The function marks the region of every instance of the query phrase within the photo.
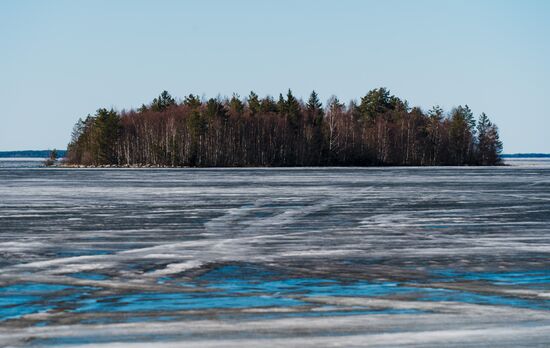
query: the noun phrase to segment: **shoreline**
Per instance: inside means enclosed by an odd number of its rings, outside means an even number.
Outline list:
[[[325,168],[400,168],[428,168],[432,167],[461,168],[471,167],[471,168],[494,167],[507,167],[512,165],[503,163],[496,165],[406,165],[402,164],[396,165],[361,165],[321,166],[176,166],[152,164],[114,165],[89,165],[67,164],[59,164],[43,167],[48,168],[81,169],[256,169],[281,169],[304,168],[322,169]]]

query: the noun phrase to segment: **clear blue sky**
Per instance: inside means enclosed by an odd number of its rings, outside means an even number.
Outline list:
[[[251,89],[262,95],[275,95],[289,88],[304,98],[315,88],[324,100],[334,94],[345,100],[362,96],[370,89],[385,85],[395,94],[425,109],[437,103],[447,110],[458,104],[468,104],[477,115],[484,111],[499,125],[506,152],[550,152],[550,1],[438,1],[347,1],[343,0],[321,1],[253,1],[135,1],[55,1],[2,0],[0,7],[0,150],[65,148],[75,121],[100,107],[131,108],[151,100],[165,88],[178,98],[191,93],[209,96],[239,94],[244,97]]]

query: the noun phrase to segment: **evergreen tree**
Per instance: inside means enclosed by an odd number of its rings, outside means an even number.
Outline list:
[[[277,105],[271,96],[267,96],[261,100],[260,107],[260,111],[263,113],[273,113],[277,112]]]
[[[187,106],[193,110],[200,108],[201,104],[202,104],[200,99],[198,95],[189,94],[189,95],[184,98],[184,100],[183,104]]]
[[[492,165],[500,163],[500,155],[502,151],[502,142],[500,141],[497,127],[493,125],[485,113],[482,113],[479,118],[477,125],[477,135],[478,139],[477,143],[478,147],[478,154],[479,164],[484,165]]]
[[[299,103],[297,99],[293,95],[291,90],[289,89],[287,93],[287,98],[285,103],[286,105],[286,116],[290,124],[291,128],[297,131],[300,125],[301,117],[301,108]]]
[[[250,110],[251,115],[255,115],[259,113],[261,108],[260,101],[258,95],[252,91],[251,91],[248,98],[248,106]]]
[[[480,164],[486,163],[488,159],[488,146],[489,146],[487,134],[489,130],[490,124],[491,126],[489,119],[485,113],[482,113],[478,119],[477,130],[478,141],[477,144],[477,148]]]
[[[488,136],[489,149],[487,159],[487,164],[493,165],[497,165],[501,163],[501,158],[500,156],[502,152],[503,148],[503,144],[501,140],[500,140],[498,128],[495,124],[491,124],[489,128],[487,138]]]
[[[321,124],[324,113],[322,104],[319,99],[317,93],[313,90],[310,96],[306,105],[307,111],[314,124]]]
[[[226,117],[226,113],[225,109],[223,105],[219,100],[214,98],[210,98],[206,104],[206,115],[211,118],[219,117],[225,119]]]
[[[323,121],[324,113],[323,106],[316,92],[312,91],[306,105],[306,109],[309,119],[309,121],[312,126],[312,131],[310,149],[311,154],[312,152],[313,162],[314,165],[321,165],[323,161],[324,153],[325,149],[324,145],[323,126]]]
[[[79,139],[84,131],[85,124],[81,117],[80,117],[72,129],[71,138],[71,143],[76,143]]]
[[[427,114],[428,118],[426,125],[426,130],[428,147],[427,151],[429,164],[433,165],[442,164],[440,160],[441,148],[443,138],[443,134],[441,133],[442,127],[442,122],[444,118],[444,112],[442,108],[438,105],[431,107]]]
[[[365,96],[361,98],[361,102],[359,108],[362,117],[369,121],[372,121],[379,115],[386,113],[387,111],[395,109],[397,101],[391,96],[390,91],[382,87],[383,88],[374,89],[368,92]]]
[[[228,107],[229,107],[230,114],[234,116],[241,116],[244,110],[244,105],[237,94],[233,94],[232,98],[230,99]]]
[[[475,135],[476,125],[476,121],[475,119],[472,111],[467,104],[462,108],[462,112],[466,121],[468,128],[468,129],[472,135]],[[461,108],[460,105],[459,108]]]
[[[120,132],[121,128],[119,116],[113,109],[108,110],[103,108],[97,110],[94,122],[92,137],[94,162],[96,164],[115,164],[118,162],[116,158],[116,145]]]
[[[279,97],[277,104],[277,112],[281,115],[285,115],[287,111],[286,107],[287,105],[282,93],[281,94],[280,92]]]
[[[189,165],[193,166],[197,166],[201,165],[200,148],[202,144],[203,138],[207,129],[207,122],[198,110],[198,108],[194,108],[196,109],[192,110],[190,116],[188,120],[188,124],[190,132],[191,144],[190,143]]]
[[[151,104],[151,110],[158,112],[166,110],[167,108],[176,104],[175,100],[165,89],[159,96],[158,98],[154,98],[152,103]]]
[[[44,165],[46,166],[50,166],[54,165],[57,160],[58,156],[57,150],[54,147],[54,149],[50,151],[48,158],[44,161]]]
[[[50,151],[49,158],[52,161],[56,161],[58,158],[58,152],[54,147],[54,149]]]
[[[473,154],[475,123],[472,123],[472,119],[471,110],[467,107],[459,106],[453,110],[451,114],[451,120],[449,132],[449,138],[452,160],[452,164],[459,165],[466,162],[471,162],[473,158],[472,153]]]

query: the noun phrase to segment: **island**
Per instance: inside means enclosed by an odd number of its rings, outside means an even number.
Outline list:
[[[342,102],[335,96],[331,96],[324,107],[314,90],[305,102],[294,96],[291,90],[275,99],[269,96],[262,98],[252,91],[245,99],[236,94],[229,98],[204,98],[191,94],[179,102],[165,90],[151,102],[137,109],[118,111],[101,107],[95,114],[79,120],[74,127],[65,160],[67,166],[144,166],[171,167],[350,166],[384,166],[501,165],[502,143],[499,138],[498,127],[482,112],[477,119],[468,105],[458,106],[447,112],[437,105],[426,112],[419,107],[410,107],[407,101],[391,94],[387,88],[377,88],[370,91],[358,101]]]

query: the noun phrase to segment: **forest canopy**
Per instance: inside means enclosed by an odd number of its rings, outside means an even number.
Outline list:
[[[345,105],[334,95],[323,105],[314,90],[306,101],[294,97],[291,90],[275,99],[270,96],[261,98],[253,91],[244,99],[235,94],[230,98],[213,98],[207,99],[191,94],[178,102],[166,90],[140,109],[119,112],[103,108],[76,123],[66,157],[67,163],[80,165],[157,166],[225,167],[230,166],[363,166],[388,165],[499,165],[502,148],[497,127],[484,112],[476,119],[472,111],[467,105],[455,107],[447,113],[437,105],[426,111],[418,107],[409,107],[408,102],[393,95],[385,87],[370,91],[358,101],[351,101]]]

